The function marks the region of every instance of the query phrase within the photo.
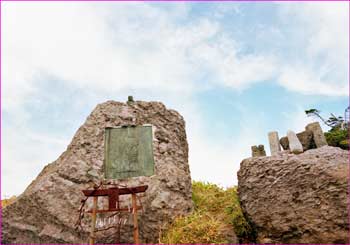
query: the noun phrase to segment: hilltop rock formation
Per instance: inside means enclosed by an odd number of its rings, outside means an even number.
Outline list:
[[[137,101],[128,103],[123,103],[112,101],[108,101],[98,105],[88,117],[86,121],[77,131],[67,149],[56,161],[47,165],[39,175],[15,201],[3,209],[2,218],[2,243],[20,243],[24,244],[43,243],[87,243],[89,235],[89,226],[85,227],[83,231],[76,231],[74,225],[78,216],[78,209],[83,195],[81,190],[91,188],[91,182],[97,183],[103,178],[104,138],[104,128],[113,127],[129,124],[139,125],[150,124],[154,126],[153,152],[155,163],[155,175],[148,177],[135,177],[121,183],[129,186],[142,185],[148,185],[149,187],[143,200],[144,213],[140,213],[139,219],[140,239],[142,243],[154,243],[158,241],[159,230],[164,224],[173,220],[176,216],[188,214],[193,208],[191,196],[191,180],[188,162],[188,146],[186,138],[184,118],[176,111],[167,109],[162,103]],[[96,243],[116,243],[116,233],[114,229],[98,234]],[[132,224],[123,226],[121,242],[133,243]]]
[[[242,161],[238,174],[239,194],[242,208],[247,218],[255,228],[257,235],[257,243],[349,243],[349,222],[347,208],[348,193],[347,180],[349,171],[348,152],[339,148],[326,146],[310,150],[298,155],[291,154],[287,151],[280,152],[276,155],[269,157],[249,158]]]

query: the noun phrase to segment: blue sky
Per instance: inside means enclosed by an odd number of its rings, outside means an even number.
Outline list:
[[[282,138],[288,129],[299,132],[312,120],[304,115],[304,109],[319,108],[326,118],[331,112],[342,115],[348,104],[349,7],[347,2],[259,3],[246,2],[196,3],[148,3],[34,2],[4,2],[2,6],[1,33],[2,43],[2,171],[2,196],[19,195],[38,174],[45,165],[55,160],[66,148],[76,131],[97,104],[109,100],[125,101],[128,95],[132,95],[138,100],[162,101],[167,107],[179,111],[185,118],[190,151],[189,162],[193,179],[213,182],[226,187],[237,184],[236,172],[242,159],[250,156],[250,145],[264,144],[268,154],[267,132],[277,130]]]

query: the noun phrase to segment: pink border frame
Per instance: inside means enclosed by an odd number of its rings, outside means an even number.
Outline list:
[[[76,2],[349,2],[349,0],[275,0],[277,1],[269,0],[144,0],[146,1],[138,0],[0,0],[0,2],[17,2],[21,1],[26,2],[34,2],[51,1],[49,2],[55,1]]]
[[[1,172],[2,140],[2,91],[1,80],[2,76],[1,71],[2,71],[1,60],[2,47],[1,38],[1,31],[2,11],[1,7],[3,2],[20,1],[26,2],[43,1],[52,1],[91,2],[271,2],[274,0],[148,0],[144,1],[138,0],[33,0],[0,0],[0,181],[1,179]],[[349,27],[350,25],[350,4],[349,0],[278,0],[274,2],[349,2],[348,6],[349,14]],[[348,193],[349,193],[347,199],[348,203],[348,209],[349,235],[350,233],[350,168],[349,169],[347,181]],[[0,202],[0,245],[2,240],[2,206]],[[348,81],[349,85],[350,85],[350,52],[349,53],[349,60]],[[348,152],[349,159],[348,163],[350,167],[350,150],[350,148]],[[1,180],[0,182],[0,199],[1,197]],[[350,244],[350,234],[349,236],[348,244]],[[348,45],[350,51],[350,43],[350,41]],[[349,97],[349,106],[350,104],[350,96]],[[350,95],[350,86],[349,86],[349,93]],[[74,244],[68,244],[71,245],[76,245]],[[287,244],[290,245],[295,245],[293,244]],[[64,245],[63,243],[59,245]],[[350,31],[349,36],[350,38]]]

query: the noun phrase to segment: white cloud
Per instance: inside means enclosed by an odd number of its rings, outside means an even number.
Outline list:
[[[306,116],[305,111],[305,109],[301,106],[297,106],[297,108],[291,112],[287,113],[283,113],[285,119],[285,123],[281,126],[284,128],[284,132],[280,132],[284,135],[286,135],[287,131],[287,130],[291,130],[297,133],[301,132],[305,130],[305,126],[310,123],[316,121],[314,118]],[[319,124],[323,127],[324,125]]]
[[[26,125],[26,116],[17,115],[12,118],[13,123],[2,128],[2,147],[1,162],[2,174],[1,179],[2,197],[8,197],[13,195],[17,195],[23,192],[26,187],[40,172],[45,165],[55,160],[66,148],[69,142],[69,137],[60,136],[60,137],[34,132],[31,128]]]
[[[214,82],[237,90],[242,90],[257,82],[261,82],[273,78],[276,72],[276,63],[273,56],[254,55],[250,54],[244,56],[240,56],[237,54],[239,49],[236,45],[232,38],[225,36],[218,38],[219,42],[211,44],[203,43],[193,48],[193,55],[197,61],[210,71],[214,78]]]
[[[177,21],[188,18],[188,5],[178,4],[170,9],[162,9],[143,3],[94,4],[78,3],[42,3],[37,2],[23,3],[6,2],[3,6],[2,26],[3,36],[3,109],[22,123],[8,126],[3,136],[3,169],[5,194],[19,194],[31,181],[45,164],[55,159],[63,149],[63,142],[53,142],[54,135],[43,135],[39,132],[35,132],[30,127],[22,128],[29,122],[24,116],[22,106],[39,93],[45,93],[40,87],[38,80],[44,80],[48,77],[55,77],[66,82],[68,87],[93,91],[98,95],[127,89],[136,91],[142,89],[156,93],[161,97],[168,97],[165,102],[176,98],[176,102],[169,102],[180,109],[187,119],[196,111],[187,112],[193,101],[187,99],[197,87],[194,82],[210,73],[215,80],[236,88],[247,83],[252,78],[249,74],[249,61],[257,61],[254,57],[242,59],[237,56],[234,41],[226,36],[219,24],[206,18],[188,19],[185,24],[178,25]],[[205,135],[189,134],[191,153],[190,157],[193,174],[198,176],[197,171],[198,161],[210,168],[211,163],[220,151],[220,166],[230,169],[233,164],[232,154],[224,154],[225,149],[217,150],[214,143],[207,144]],[[228,185],[234,181],[234,169],[225,171],[226,175],[223,179],[223,184]],[[201,119],[195,120],[188,119],[188,132],[194,131],[201,123]],[[201,152],[209,147],[213,150],[207,153],[212,157],[201,159]],[[10,184],[16,176],[20,180],[14,185]],[[14,169],[25,169],[25,171],[14,171]],[[181,108],[184,102],[187,108]],[[239,161],[236,155],[235,162]],[[222,64],[215,61],[221,60]]]
[[[264,129],[257,121],[250,121],[241,116],[241,134],[234,139],[211,139],[200,130],[203,122],[199,112],[204,108],[196,108],[193,96],[196,91],[211,86],[224,86],[231,89],[242,90],[255,83],[276,78],[281,85],[293,91],[312,94],[347,95],[348,33],[348,12],[334,4],[324,5],[320,3],[278,5],[287,20],[297,18],[296,28],[305,33],[307,41],[302,48],[305,52],[305,59],[297,61],[284,59],[283,55],[272,53],[268,55],[261,53],[242,54],[240,45],[232,34],[228,34],[220,20],[225,14],[244,14],[241,9],[232,5],[221,5],[215,10],[216,18],[209,16],[191,18],[189,4],[178,3],[162,8],[155,4],[137,3],[28,2],[4,2],[2,12],[2,109],[19,123],[6,126],[3,136],[3,179],[7,194],[18,194],[47,162],[54,160],[68,142],[69,136],[56,141],[53,135],[44,135],[33,130],[27,123],[32,111],[24,111],[23,106],[37,95],[44,92],[37,81],[53,77],[65,82],[66,87],[89,92],[94,99],[123,91],[136,91],[145,99],[154,94],[170,107],[177,109],[185,116],[190,147],[190,163],[194,179],[205,179],[227,186],[235,183],[235,174],[242,159],[250,155],[250,146],[266,140]],[[26,170],[20,176],[17,168]],[[15,186],[11,184],[15,178],[19,179]]]
[[[319,72],[313,70],[306,67],[299,66],[295,66],[287,67],[287,66],[282,69],[279,78],[279,83],[287,88],[292,91],[299,92],[312,95],[316,94],[321,95],[344,96],[348,95],[348,83],[343,80],[339,81],[335,81],[324,79],[320,70],[318,68]]]
[[[228,15],[226,14],[242,15],[241,9],[239,4],[230,2],[216,2],[214,8],[215,6],[214,16],[217,18],[222,18],[226,16]]]
[[[195,89],[195,81],[203,78],[203,72],[212,77],[211,82],[224,84],[234,88],[246,87],[252,82],[270,78],[275,66],[265,57],[252,55],[245,57],[238,57],[234,40],[226,34],[218,23],[205,17],[187,20],[186,24],[178,24],[179,19],[188,17],[188,5],[180,4],[170,10],[166,10],[142,3],[95,4],[79,3],[46,3],[40,2],[20,3],[6,2],[4,6],[3,25],[3,57],[4,69],[3,76],[4,92],[3,103],[5,109],[18,105],[35,90],[35,79],[46,74],[52,75],[67,81],[70,85],[102,92],[127,88],[156,88],[171,93],[175,91],[189,93]]]
[[[289,22],[293,21],[294,25],[292,26],[297,33],[298,41],[304,40],[296,53],[301,51],[303,55],[298,57],[298,60],[285,61],[279,76],[279,83],[290,90],[307,94],[315,94],[337,96],[347,96],[349,89],[348,72],[349,62],[349,2],[311,2],[309,3],[280,3],[279,8],[281,17],[284,21]]]
[[[3,77],[4,91],[3,104],[5,109],[25,101],[25,97],[35,90],[35,78],[44,74],[53,75],[68,82],[72,86],[100,91],[117,91],[126,87],[142,88],[147,87],[156,87],[160,89],[176,91],[185,91],[191,87],[189,83],[190,69],[186,64],[181,49],[178,54],[165,49],[162,43],[170,33],[166,33],[164,26],[173,25],[170,21],[161,16],[162,12],[143,4],[137,5],[123,4],[118,8],[108,9],[109,5],[103,4],[104,8],[98,8],[94,5],[78,3],[44,3],[33,2],[29,3],[4,3],[3,30],[3,56],[4,70]],[[126,11],[126,7],[133,7],[140,15],[139,19],[133,21],[136,11]],[[114,17],[109,20],[111,13]],[[147,47],[147,45],[154,45],[154,47]],[[151,44],[152,39],[155,43]],[[155,39],[158,35],[159,39]]]
[[[287,60],[275,54],[267,55],[250,54],[246,55],[238,55],[239,48],[232,36],[226,33],[220,23],[207,17],[202,17],[191,20],[188,16],[190,7],[186,4],[175,4],[170,8],[160,8],[144,3],[52,3],[36,2],[24,3],[6,2],[3,6],[4,10],[2,18],[3,44],[3,105],[5,109],[21,104],[27,96],[35,92],[35,79],[46,74],[50,74],[68,82],[72,86],[99,91],[116,91],[126,88],[156,88],[165,92],[174,91],[190,93],[196,88],[195,81],[209,79],[212,84],[219,84],[240,90],[248,87],[253,83],[276,78],[282,86],[294,91],[311,94],[347,95],[348,46],[348,3],[279,3],[278,8],[283,19],[293,20],[304,41],[305,56],[297,60]],[[216,13],[227,14],[227,9],[237,14],[241,10],[235,5],[220,5],[216,9]],[[179,20],[186,20],[186,24],[178,24]]]

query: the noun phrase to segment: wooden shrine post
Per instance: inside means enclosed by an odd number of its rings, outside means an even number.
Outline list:
[[[90,235],[90,239],[89,243],[90,245],[94,244],[95,234],[96,220],[97,204],[98,200],[98,196],[94,196],[93,198],[93,202],[92,217],[91,230]]]
[[[135,244],[139,244],[139,231],[138,226],[137,209],[136,194],[134,193],[132,193],[132,203],[133,211],[132,209],[133,217],[133,230],[134,242]]]
[[[94,244],[95,240],[95,234],[98,230],[96,232],[96,221],[97,213],[118,212],[128,211],[129,209],[125,207],[125,208],[119,206],[119,196],[122,195],[132,194],[132,204],[133,226],[133,232],[134,244],[140,244],[139,237],[138,218],[137,211],[143,208],[137,205],[137,193],[142,193],[146,191],[149,186],[145,185],[143,186],[130,187],[120,188],[116,187],[105,189],[86,190],[82,190],[82,191],[86,197],[93,197],[93,206],[92,210],[86,211],[87,213],[91,213],[92,220],[91,227],[89,242],[90,245]],[[109,201],[108,209],[104,209],[98,210],[97,206],[98,202],[98,196],[107,196]]]

